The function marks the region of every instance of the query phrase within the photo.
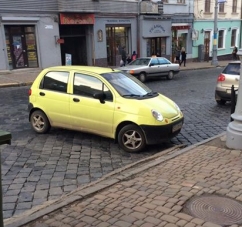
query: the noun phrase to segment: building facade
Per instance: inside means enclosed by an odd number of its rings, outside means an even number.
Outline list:
[[[213,46],[215,42],[217,46],[217,53],[218,59],[232,59],[231,54],[234,46],[241,47],[241,0],[214,1],[208,0],[199,0],[194,3],[194,16],[195,18],[193,28],[193,46],[192,51],[194,60],[203,61],[208,61],[212,58],[213,52]],[[217,36],[218,37],[214,38],[214,29],[216,12],[215,7],[217,7]]]

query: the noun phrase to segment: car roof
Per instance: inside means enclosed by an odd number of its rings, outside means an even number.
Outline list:
[[[110,67],[106,67],[90,66],[84,66],[72,65],[70,66],[56,66],[45,68],[45,70],[52,71],[59,70],[63,70],[63,71],[65,70],[70,71],[74,70],[79,71],[85,71],[94,73],[98,73],[99,74],[112,72],[116,71],[117,72],[118,70],[113,69]]]

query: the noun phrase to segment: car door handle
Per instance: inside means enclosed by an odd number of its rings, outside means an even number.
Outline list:
[[[39,96],[45,96],[45,93],[43,92],[38,93],[41,95]]]
[[[77,98],[73,98],[74,103],[75,102],[79,102],[81,100]]]

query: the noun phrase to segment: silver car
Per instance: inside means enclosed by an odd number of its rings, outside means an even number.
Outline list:
[[[128,73],[136,77],[141,81],[144,82],[150,77],[165,77],[170,80],[173,79],[174,75],[175,74],[179,73],[180,69],[180,68],[179,64],[176,64],[171,62],[167,59],[163,57],[146,57],[142,58],[138,58],[127,65],[123,67],[119,67],[118,69]]]
[[[234,85],[234,89],[237,90],[239,86],[240,72],[240,61],[233,61],[235,62],[230,62],[223,70],[220,74],[217,79],[217,82],[215,90],[215,98],[216,102],[220,105],[224,105],[226,102],[227,101],[231,101],[231,91],[232,85]]]

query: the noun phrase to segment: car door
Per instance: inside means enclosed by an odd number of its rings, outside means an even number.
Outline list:
[[[158,58],[159,64],[160,66],[159,71],[160,69],[159,74],[162,75],[167,75],[170,70],[171,70],[170,66],[170,62],[169,62],[164,58]]]
[[[111,137],[113,130],[113,123],[114,107],[113,94],[108,88],[100,79],[93,76],[82,73],[75,73],[73,80],[73,90],[70,96],[70,108],[71,124],[73,129],[89,132],[105,136]],[[99,99],[93,98],[93,94],[103,92],[107,95],[104,103],[101,103]]]
[[[159,71],[160,66],[158,60],[158,58],[154,57],[153,59],[152,57],[150,63],[148,67],[149,72],[149,76],[159,76],[159,73],[160,69]]]
[[[37,107],[43,110],[47,116],[52,126],[65,127],[70,128],[69,109],[69,94],[67,93],[67,89],[69,76],[69,72],[65,71],[51,71],[47,72],[41,81],[39,87],[35,93],[36,99],[35,103],[39,103]]]

